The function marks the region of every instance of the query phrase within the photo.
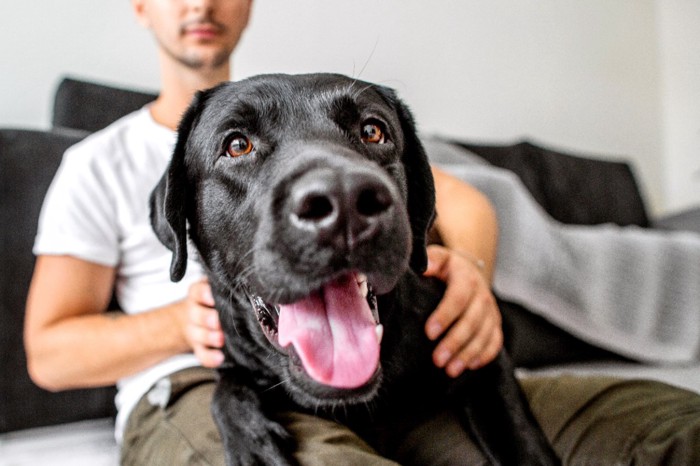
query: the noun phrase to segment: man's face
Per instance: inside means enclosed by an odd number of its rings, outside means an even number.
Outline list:
[[[152,30],[161,50],[167,57],[192,69],[214,69],[227,64],[230,56],[238,42],[248,22],[252,0],[132,0],[135,13],[141,24]]]

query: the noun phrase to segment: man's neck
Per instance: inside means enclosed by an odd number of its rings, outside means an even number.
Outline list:
[[[175,130],[181,118],[196,92],[202,90],[210,88],[222,82],[230,80],[230,68],[228,63],[214,70],[207,71],[187,69],[181,66],[174,69],[161,69],[162,78],[161,89],[159,96],[151,107],[151,114],[156,122],[169,128]]]

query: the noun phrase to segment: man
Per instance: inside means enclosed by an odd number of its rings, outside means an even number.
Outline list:
[[[37,383],[52,390],[119,383],[117,436],[123,441],[123,464],[223,464],[222,446],[208,408],[214,383],[212,371],[201,367],[216,367],[221,361],[222,336],[208,286],[195,262],[189,263],[184,281],[173,285],[168,278],[169,252],[154,238],[148,219],[147,197],[167,164],[175,137],[173,130],[194,92],[229,79],[229,58],[247,24],[252,0],[131,0],[138,21],[151,30],[158,43],[162,80],[161,94],[154,104],[125,118],[68,151],[43,208],[35,250],[38,256],[27,306],[26,343],[30,372]],[[561,457],[570,464],[700,464],[700,397],[659,383],[562,377],[522,381],[534,412]],[[429,273],[448,281],[447,295],[425,325],[430,338],[442,337],[433,357],[452,376],[490,361],[501,346],[500,315],[489,290],[498,233],[493,208],[478,191],[440,171],[435,170],[439,235],[452,250],[431,247]],[[378,456],[348,430],[329,421],[293,413],[279,413],[280,419],[298,442],[296,457],[303,464],[390,464]],[[455,420],[441,415],[410,435],[399,455],[402,463],[426,464],[444,459],[453,464],[483,464],[484,460],[468,439],[456,426]],[[125,316],[104,313],[115,285]]]
[[[35,248],[38,257],[28,299],[25,336],[30,375],[36,383],[50,390],[118,384],[117,438],[123,443],[123,464],[222,464],[222,446],[208,408],[214,383],[214,373],[201,367],[217,367],[222,361],[223,338],[211,294],[198,263],[189,263],[186,277],[176,285],[168,279],[169,252],[154,237],[148,217],[148,196],[167,165],[175,140],[175,127],[195,92],[230,79],[230,57],[248,22],[252,0],[131,0],[134,12],[141,25],[151,30],[157,42],[162,81],[161,92],[155,103],[122,119],[68,151],[45,201]],[[429,273],[448,281],[448,290],[439,308],[431,316],[425,330],[435,340],[449,329],[435,351],[434,361],[452,376],[491,361],[502,345],[499,313],[489,289],[496,242],[495,217],[483,195],[463,184],[459,194],[474,205],[469,240],[461,253],[431,247]],[[292,413],[279,413],[283,421],[299,442],[298,458],[302,463],[331,462],[335,456],[358,464],[387,463],[347,430],[328,421]],[[114,286],[125,315],[105,312]],[[454,286],[455,277],[470,287]]]

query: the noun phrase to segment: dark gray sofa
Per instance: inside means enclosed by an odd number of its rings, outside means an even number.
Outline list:
[[[35,427],[95,418],[109,417],[115,414],[114,401],[115,387],[50,393],[39,388],[30,381],[26,368],[26,360],[22,344],[24,306],[33,268],[32,248],[42,201],[65,150],[82,139],[91,132],[102,128],[118,118],[154,99],[154,95],[129,91],[65,78],[56,91],[53,120],[53,128],[49,131],[18,129],[0,129],[0,253],[2,268],[0,283],[0,347],[3,355],[0,362],[0,433]],[[101,110],[98,112],[82,112],[85,107]]]
[[[121,116],[155,99],[155,94],[135,91],[67,78],[59,84],[55,97],[52,129],[47,131],[16,129],[0,129],[0,251],[2,270],[0,281],[0,448],[4,433],[52,425],[61,425],[81,420],[111,418],[114,414],[114,387],[50,393],[35,386],[28,377],[22,341],[24,305],[34,261],[31,251],[41,202],[65,149],[90,133],[106,126]],[[505,145],[486,145],[456,141],[461,145],[492,163],[516,171],[541,205],[557,219],[570,223],[593,224],[607,222],[629,225],[700,229],[700,210],[655,222],[650,220],[631,166],[624,162],[609,162],[586,156],[570,155],[526,141]],[[589,361],[621,360],[622,358],[586,344],[512,303],[502,302],[507,345],[519,366],[533,368]]]

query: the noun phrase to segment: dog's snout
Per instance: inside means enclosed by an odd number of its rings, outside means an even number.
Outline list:
[[[289,218],[292,225],[310,235],[316,241],[322,244],[329,244],[351,250],[359,244],[371,239],[381,230],[384,220],[389,214],[394,203],[393,195],[385,180],[370,172],[364,171],[349,173],[339,173],[330,169],[318,169],[306,173],[295,182],[290,195]]]

